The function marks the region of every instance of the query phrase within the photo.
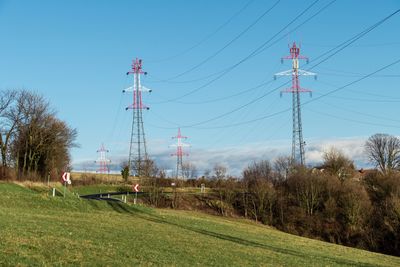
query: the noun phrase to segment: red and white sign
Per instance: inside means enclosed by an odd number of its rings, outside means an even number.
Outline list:
[[[139,184],[135,184],[134,186],[133,184],[133,191],[138,192],[139,192]]]
[[[68,172],[64,172],[62,176],[62,179],[63,183],[71,184],[70,175],[70,173]]]

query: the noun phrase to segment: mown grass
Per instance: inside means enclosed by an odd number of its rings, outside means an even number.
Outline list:
[[[209,266],[364,266],[400,266],[400,258],[345,247],[286,234],[246,220],[222,218],[195,212],[152,209],[147,207],[80,199],[70,193],[67,197],[52,197],[45,191],[33,190],[14,184],[0,183],[0,266],[13,266],[74,265],[97,266],[169,265],[186,266],[196,265]]]

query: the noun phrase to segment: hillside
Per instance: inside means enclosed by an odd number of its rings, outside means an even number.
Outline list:
[[[30,265],[63,265],[67,264],[78,265],[171,265],[186,266],[190,265],[249,266],[259,265],[276,266],[338,266],[349,265],[372,266],[400,266],[400,258],[393,257],[294,236],[245,220],[222,218],[195,212],[153,209],[140,206],[135,207],[125,204],[83,200],[69,194],[66,198],[49,196],[44,188],[27,188],[16,184],[0,183],[0,266]]]

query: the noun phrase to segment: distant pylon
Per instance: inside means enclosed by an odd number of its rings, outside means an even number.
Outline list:
[[[132,116],[131,135],[129,151],[128,165],[130,170],[130,174],[133,175],[141,176],[143,169],[143,165],[148,158],[145,135],[143,123],[142,110],[144,109],[148,110],[150,108],[143,104],[142,99],[142,92],[151,92],[151,90],[141,85],[140,80],[140,75],[148,73],[142,71],[142,60],[137,58],[132,61],[132,66],[131,70],[126,75],[133,74],[134,76],[134,85],[123,90],[123,92],[133,92],[133,103],[126,108],[126,110],[133,109]]]
[[[292,160],[297,164],[305,165],[305,143],[303,140],[302,126],[301,115],[301,110],[300,93],[309,92],[311,97],[312,92],[311,90],[302,88],[300,87],[299,78],[300,75],[305,76],[312,76],[316,77],[315,73],[310,72],[299,69],[299,59],[304,59],[308,61],[308,58],[300,55],[300,47],[297,47],[295,41],[290,49],[290,55],[282,58],[281,59],[282,63],[286,59],[292,59],[292,69],[282,72],[275,74],[275,76],[292,76],[292,86],[280,92],[282,97],[282,93],[292,93],[292,111],[293,121],[292,144]]]
[[[100,148],[96,152],[100,154],[98,160],[94,161],[99,164],[99,168],[98,168],[97,172],[102,173],[108,173],[109,171],[108,163],[112,162],[108,159],[107,160],[106,153],[110,152],[105,147],[103,143]]]
[[[181,135],[181,131],[179,127],[177,136],[172,137],[173,139],[177,139],[177,143],[170,146],[175,147],[176,147],[176,153],[171,154],[171,156],[176,156],[177,158],[176,173],[176,177],[179,178],[183,178],[183,156],[189,156],[189,154],[188,153],[184,153],[183,148],[183,147],[187,147],[191,146],[187,144],[182,142],[182,139],[186,139],[189,137],[183,136]]]

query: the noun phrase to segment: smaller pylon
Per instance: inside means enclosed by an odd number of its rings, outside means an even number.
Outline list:
[[[182,142],[182,139],[186,139],[185,140],[189,137],[185,136],[183,136],[182,137],[180,128],[178,128],[178,132],[177,136],[172,137],[173,139],[177,139],[177,143],[170,146],[177,148],[175,149],[177,149],[175,153],[171,154],[171,156],[176,156],[177,158],[176,173],[176,177],[179,178],[183,178],[183,156],[189,156],[189,154],[188,153],[184,153],[183,148],[184,147],[188,147],[191,145]]]
[[[97,151],[100,155],[98,160],[94,161],[99,164],[99,167],[97,171],[95,172],[102,173],[109,173],[109,169],[108,164],[109,162],[110,164],[111,160],[107,159],[106,154],[110,151],[105,148],[104,144],[102,144],[100,148]]]

